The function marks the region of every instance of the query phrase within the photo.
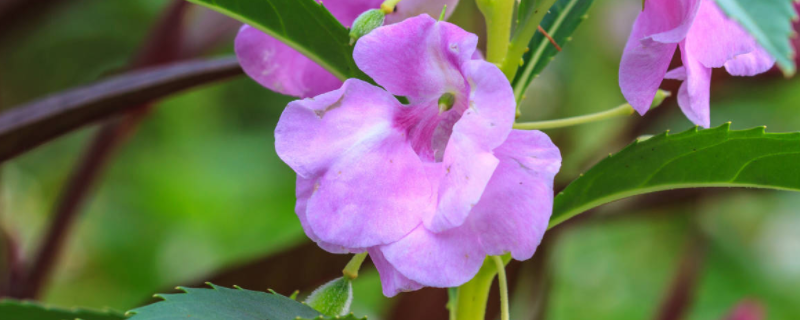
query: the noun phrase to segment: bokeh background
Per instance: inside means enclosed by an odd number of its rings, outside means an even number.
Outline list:
[[[294,213],[294,173],[274,154],[273,131],[280,113],[291,98],[268,91],[242,75],[234,79],[186,91],[156,103],[130,137],[121,143],[97,182],[70,233],[40,300],[55,306],[78,306],[126,310],[151,302],[153,292],[171,292],[176,285],[199,286],[205,281],[257,290],[272,288],[286,295],[297,289],[306,294],[339,273],[349,257],[331,255],[317,248],[305,237]],[[510,265],[513,319],[666,319],[664,310],[680,308],[688,319],[722,319],[742,302],[765,313],[767,319],[800,319],[800,195],[787,192],[732,189],[698,189],[652,194],[609,204],[552,229],[534,259]],[[179,52],[171,60],[230,55],[237,23],[195,6],[164,0],[109,1],[105,0],[8,0],[0,9],[0,107],[7,109],[68,88],[90,83],[128,70],[152,35],[180,29]],[[550,119],[606,110],[624,102],[617,83],[617,71],[622,49],[641,0],[596,0],[589,17],[530,89],[522,107],[524,120]],[[99,126],[94,124],[2,164],[0,202],[0,273],[10,269],[10,248],[18,247],[23,262],[34,256],[67,180]],[[800,78],[786,79],[777,70],[753,78],[736,78],[715,71],[712,90],[712,126],[731,121],[735,130],[766,125],[769,132],[800,131]],[[616,152],[640,135],[682,131],[694,127],[680,112],[673,98],[645,117],[636,116],[547,132],[561,148],[565,161],[556,183],[559,189],[610,152]],[[377,272],[368,264],[356,282],[353,312],[375,319],[446,319],[446,289],[427,289],[386,300],[381,294]],[[483,21],[471,0],[463,0],[451,21],[482,36]],[[176,6],[185,6],[166,28],[156,28]],[[666,81],[663,87],[676,92],[679,82]]]

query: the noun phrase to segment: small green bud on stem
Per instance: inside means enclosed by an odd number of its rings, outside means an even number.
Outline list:
[[[377,9],[373,9],[364,12],[354,21],[350,30],[350,45],[353,45],[360,38],[366,35],[375,29],[383,25],[385,20],[385,13],[381,10]]]
[[[344,277],[340,277],[329,282],[314,290],[310,296],[305,301],[306,304],[321,313],[327,316],[341,316],[348,313],[353,299],[353,292],[351,279]]]

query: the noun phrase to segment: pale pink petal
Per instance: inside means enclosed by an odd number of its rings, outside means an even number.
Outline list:
[[[686,69],[686,79],[679,89],[678,99],[678,103],[681,109],[690,121],[698,125],[706,128],[710,127],[710,89],[711,73],[712,69],[706,67],[692,56],[685,53],[683,44],[681,44],[682,60]]]
[[[681,67],[676,68],[667,72],[667,73],[664,78],[666,79],[679,80],[681,81],[686,80],[687,75],[686,74],[686,68],[681,66]]]
[[[413,17],[423,14],[427,14],[434,18],[438,19],[444,6],[447,5],[445,18],[449,17],[453,12],[458,4],[458,0],[404,0],[396,5],[395,13],[388,15],[386,19],[387,24],[391,24],[399,22],[409,17]]]
[[[758,49],[750,53],[739,55],[726,62],[724,66],[728,73],[735,76],[753,76],[771,70],[775,64],[776,60],[762,48],[760,46]]]
[[[413,103],[421,103],[438,99],[444,92],[462,92],[465,84],[459,69],[463,62],[470,60],[477,46],[477,36],[446,22],[439,22],[427,15],[421,15],[407,20],[402,23],[386,26],[375,30],[358,41],[354,50],[354,59],[360,69],[393,94],[406,97]]]
[[[514,119],[516,105],[514,95],[508,82],[500,70],[492,64],[481,60],[470,60],[463,65],[463,74],[470,86],[469,104],[459,120],[453,127],[442,161],[445,170],[438,173],[443,174],[439,180],[438,189],[439,198],[438,209],[435,215],[425,219],[425,226],[436,233],[461,225],[469,214],[470,210],[478,203],[499,161],[492,153],[493,150],[501,145],[508,135]]]
[[[308,222],[306,213],[308,200],[313,193],[314,180],[310,179],[305,179],[298,176],[296,184],[296,194],[297,200],[295,210],[301,224],[301,225],[309,239],[318,244],[322,249],[335,254],[354,253],[358,253],[366,251],[365,249],[357,248],[347,248],[322,241],[316,235]]]
[[[240,64],[247,75],[266,88],[284,94],[303,98],[313,96],[336,89],[343,84],[340,80],[323,68],[287,45],[253,27],[244,25],[240,30],[235,40],[235,51]]]
[[[657,10],[664,5],[658,1],[648,1],[645,5],[645,9],[636,19],[622,56],[619,72],[619,84],[622,92],[627,101],[642,115],[648,111],[658,89],[668,68],[677,47],[675,43],[660,43],[649,40],[643,41],[650,35],[668,30],[672,28]]]
[[[526,260],[532,257],[547,228],[552,211],[554,195],[553,190],[553,181],[561,166],[561,157],[559,149],[553,144],[547,135],[539,131],[528,131],[514,130],[502,146],[495,150],[495,155],[501,160],[480,201],[471,212],[467,222],[479,237],[487,255],[501,255],[509,251],[515,260]]]
[[[686,37],[686,51],[707,68],[719,68],[737,56],[753,52],[760,48],[749,34],[735,22],[726,17],[713,1],[703,0],[696,18],[689,33]]]
[[[401,292],[405,292],[414,291],[422,288],[423,285],[409,279],[396,270],[385,258],[379,247],[375,247],[368,250],[370,258],[378,271],[381,281],[383,294],[388,297],[392,297]]]
[[[434,233],[428,230],[424,226],[420,226],[397,242],[379,247],[388,262],[403,275],[413,281],[432,287],[454,287],[459,286],[473,278],[480,268],[486,256],[483,252],[477,236],[466,226],[452,229],[441,233]]]
[[[705,2],[707,0],[647,0],[644,6],[644,10],[640,16],[647,20],[645,23],[649,24],[648,29],[653,30],[654,33],[647,32],[646,36],[654,41],[664,43],[677,43],[683,40],[692,27],[693,23],[696,19],[701,2]]]
[[[340,89],[314,98],[289,103],[276,128],[276,148],[278,155],[302,177],[313,180],[312,194],[308,200],[306,214],[307,224],[321,241],[347,248],[364,248],[396,241],[418,225],[426,211],[433,210],[435,201],[422,162],[405,140],[404,133],[392,127],[391,123],[395,110],[402,107],[391,94],[359,80],[351,79]]]

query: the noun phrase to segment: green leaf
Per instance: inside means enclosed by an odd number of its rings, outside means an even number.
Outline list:
[[[764,49],[777,59],[777,64],[787,76],[794,74],[796,68],[794,61],[794,50],[789,39],[793,33],[792,21],[797,18],[797,13],[793,7],[792,0],[717,0],[717,3],[728,16],[741,24],[758,42]]]
[[[369,77],[358,69],[352,57],[353,47],[349,45],[349,33],[323,5],[314,0],[187,0],[194,3],[205,6],[256,28],[283,42],[308,57],[343,81],[349,78],[358,78],[369,81]]]
[[[0,300],[0,313],[3,319],[16,320],[72,320],[76,319],[89,320],[121,320],[126,317],[120,312],[110,310],[102,311],[82,309],[75,308],[71,309],[51,308],[27,301],[5,300]]]
[[[318,318],[321,314],[308,306],[281,295],[255,291],[245,290],[240,288],[232,289],[217,286],[209,283],[211,289],[197,288],[177,288],[185,293],[179,294],[170,294],[156,295],[156,297],[163,299],[163,301],[129,311],[132,320],[180,319],[211,320],[229,320],[233,319],[242,320],[294,320],[298,318]]]
[[[594,0],[558,0],[550,9],[548,13],[541,22],[541,26],[562,48],[583,20],[588,18],[586,14]],[[558,51],[541,32],[537,32],[528,45],[529,51],[523,57],[524,64],[518,72],[513,82],[514,91],[518,102],[522,100],[523,94],[532,81],[538,76],[550,61],[554,58]],[[534,7],[527,1],[520,3],[520,11],[527,10],[526,7]]]
[[[631,196],[665,190],[684,188],[713,187],[748,187],[800,191],[800,132],[790,133],[765,133],[764,127],[732,132],[729,123],[716,128],[704,130],[693,129],[679,134],[670,135],[666,133],[633,143],[618,153],[603,160],[573,182],[562,192],[555,197],[553,216],[550,221],[550,228],[576,215],[603,204]]]

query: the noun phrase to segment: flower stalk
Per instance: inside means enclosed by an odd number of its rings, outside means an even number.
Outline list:
[[[345,277],[351,280],[356,279],[361,266],[368,254],[367,251],[359,254],[354,255],[352,259],[348,263],[345,267],[342,272]]]
[[[527,49],[529,43],[539,28],[541,22],[551,6],[555,3],[556,0],[537,0],[534,10],[529,19],[523,22],[523,25],[519,26],[508,46],[507,53],[502,61],[500,68],[510,81],[513,81],[520,66],[520,62]]]
[[[633,115],[635,111],[631,105],[627,103],[612,109],[596,113],[568,118],[553,120],[529,122],[517,123],[513,125],[513,129],[530,130],[540,130],[561,128],[600,121],[617,117]],[[668,97],[672,95],[669,91],[659,90],[654,99],[650,109],[658,107]]]
[[[515,0],[475,0],[479,9],[484,16],[486,22],[487,32],[487,61],[500,65],[507,54],[509,49],[509,43]]]
[[[499,281],[505,282],[505,276],[504,267],[511,259],[510,254],[494,257],[488,257],[484,262],[478,274],[471,280],[458,288],[455,306],[451,311],[451,319],[460,320],[481,320],[485,319],[486,308],[492,283],[499,270],[503,270],[503,279]],[[506,289],[506,295],[505,304],[507,305],[508,299]],[[454,309],[455,314],[452,313]]]

